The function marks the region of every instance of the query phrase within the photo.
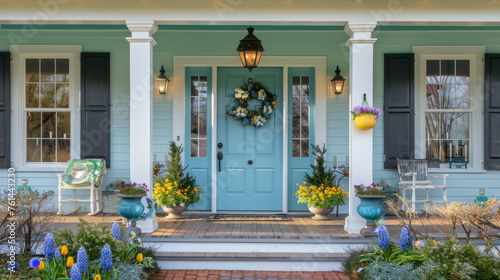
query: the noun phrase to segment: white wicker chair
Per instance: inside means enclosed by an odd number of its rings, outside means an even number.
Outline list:
[[[398,171],[400,180],[399,186],[402,191],[403,208],[406,204],[406,189],[411,189],[412,193],[411,202],[410,201],[412,211],[415,212],[417,203],[423,202],[425,207],[429,202],[446,203],[447,201],[446,185],[448,174],[441,174],[429,177],[427,173],[428,163],[426,159],[398,159],[397,160]],[[437,188],[443,189],[443,201],[430,201],[429,196],[429,189],[439,189]],[[425,189],[425,200],[416,200],[416,189]],[[442,178],[442,184],[434,184],[428,178]]]

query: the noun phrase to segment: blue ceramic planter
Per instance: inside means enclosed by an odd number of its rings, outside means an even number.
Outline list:
[[[384,215],[385,213],[384,209],[381,203],[385,198],[385,195],[355,195],[361,199],[360,205],[358,205],[357,210],[360,216],[367,220],[368,223],[374,223],[378,219]]]
[[[146,196],[146,194],[132,195],[127,195],[119,194],[115,196],[122,198],[122,203],[118,206],[118,211],[121,216],[131,221],[131,226],[130,230],[135,232],[136,234],[140,234],[140,229],[135,226],[136,224],[135,219],[141,216],[144,211],[145,207],[141,202],[142,197]]]

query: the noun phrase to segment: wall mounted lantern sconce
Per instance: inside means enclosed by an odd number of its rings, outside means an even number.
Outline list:
[[[156,81],[159,93],[161,94],[165,94],[167,93],[168,87],[170,81],[165,75],[165,71],[163,66],[162,66],[160,71],[160,75],[156,78]]]
[[[336,74],[336,75],[331,81],[333,89],[335,94],[341,94],[343,90],[345,79],[340,74],[341,70],[340,72],[338,65],[335,72]]]
[[[258,66],[262,53],[264,50],[259,39],[253,34],[254,28],[250,27],[246,30],[248,30],[248,35],[241,40],[237,50],[239,54],[244,67],[249,69],[250,73],[253,68],[255,68]]]

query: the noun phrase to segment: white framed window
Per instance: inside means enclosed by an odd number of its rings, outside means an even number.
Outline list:
[[[12,106],[13,110],[12,125],[12,165],[19,170],[49,170],[58,171],[65,168],[67,160],[80,157],[80,60],[81,46],[11,46],[12,58]]]
[[[415,123],[415,154],[417,158],[423,158],[432,159],[439,162],[440,168],[433,171],[452,172],[470,172],[483,170],[483,109],[484,87],[481,80],[484,76],[484,68],[483,59],[485,51],[485,47],[413,47],[416,61],[415,98],[415,110],[416,114]]]

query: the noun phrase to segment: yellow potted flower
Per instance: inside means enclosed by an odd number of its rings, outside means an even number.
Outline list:
[[[312,176],[306,173],[304,177],[305,180],[302,185],[298,184],[299,190],[295,193],[298,199],[298,203],[308,205],[309,211],[316,215],[312,219],[319,220],[325,220],[329,219],[327,215],[333,211],[333,207],[346,204],[344,199],[348,197],[348,193],[344,192],[340,187],[334,184],[336,176],[331,168],[327,168],[325,156],[327,151],[325,145],[321,149],[318,144],[317,146],[312,145],[312,152],[315,157],[316,164],[312,166]]]
[[[182,213],[187,210],[188,206],[198,201],[201,197],[201,191],[196,183],[196,179],[188,173],[184,173],[185,168],[182,163],[181,156],[183,149],[182,145],[177,146],[173,140],[170,144],[169,160],[166,163],[166,169],[167,175],[163,176],[159,175],[155,177],[155,185],[153,191],[153,197],[158,205],[167,213],[168,213],[167,218],[174,218],[176,219],[183,218]]]

